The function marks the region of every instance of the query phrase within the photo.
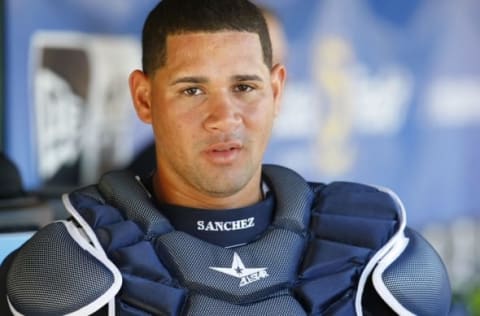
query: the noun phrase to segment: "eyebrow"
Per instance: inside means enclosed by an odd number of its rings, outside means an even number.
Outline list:
[[[187,77],[181,77],[176,79],[169,84],[171,85],[175,85],[181,83],[204,83],[208,82],[208,79],[205,77],[189,76],[185,76]]]
[[[206,77],[198,76],[184,76],[186,77],[181,77],[176,79],[169,84],[173,86],[180,83],[193,83],[197,84],[202,83],[206,83],[210,80]],[[260,76],[256,75],[243,74],[241,75],[235,75],[231,77],[232,81],[263,81],[263,80]]]
[[[235,81],[263,81],[263,80],[260,76],[256,75],[236,75],[231,78]]]

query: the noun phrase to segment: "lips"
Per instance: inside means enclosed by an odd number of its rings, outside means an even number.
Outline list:
[[[221,164],[232,163],[237,157],[242,148],[242,144],[239,142],[224,142],[220,143],[216,143],[209,146],[205,152],[207,157],[212,163]]]
[[[208,151],[217,152],[221,152],[239,149],[241,148],[241,145],[239,143],[233,142],[230,142],[226,143],[222,143],[211,145],[208,150]]]

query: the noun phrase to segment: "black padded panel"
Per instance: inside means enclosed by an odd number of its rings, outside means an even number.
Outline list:
[[[269,231],[261,240],[235,249],[246,268],[266,268],[267,277],[257,282],[253,282],[245,286],[240,286],[241,277],[233,277],[206,267],[213,267],[228,268],[233,267],[234,251],[209,244],[182,232],[175,232],[161,236],[157,241],[157,247],[161,247],[168,252],[168,257],[164,256],[181,277],[181,282],[193,292],[204,294],[216,299],[226,301],[235,304],[248,304],[263,299],[281,289],[288,287],[295,279],[297,269],[303,249],[303,239],[295,233],[280,229]]]
[[[131,172],[125,171],[115,171],[106,174],[102,177],[98,185],[99,190],[102,195],[109,204],[120,209],[124,213],[126,217],[133,220],[139,224],[147,235],[147,238],[168,232],[173,229],[169,222],[156,208],[144,189]]]
[[[7,291],[9,299],[16,310],[25,315],[62,315],[73,312],[91,303],[109,289],[114,282],[114,276],[108,269],[89,253],[80,247],[71,237],[63,223],[57,222],[48,225],[31,238],[19,251],[7,275]]]
[[[191,316],[220,315],[245,315],[277,316],[286,315],[299,316],[306,315],[306,313],[300,304],[291,296],[287,294],[285,294],[263,300],[260,300],[251,304],[242,305],[238,305],[201,295],[191,295],[187,304],[188,307],[186,315]]]
[[[385,284],[390,291],[399,302],[407,309],[417,315],[428,316],[438,316],[445,315],[445,311],[449,310],[451,299],[451,294],[450,285],[447,272],[440,258],[431,245],[415,231],[407,228],[405,234],[410,239],[408,246],[399,258],[390,266],[385,270],[382,277]]]
[[[276,198],[276,214],[273,223],[273,225],[297,232],[302,233],[307,229],[310,219],[310,209],[314,196],[313,190],[301,176],[289,169],[280,166],[272,165],[264,165],[263,170],[264,178],[274,191],[276,196],[281,198]]]

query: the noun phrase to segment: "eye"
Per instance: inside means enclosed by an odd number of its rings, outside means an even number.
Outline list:
[[[193,96],[200,95],[204,92],[199,88],[195,87],[190,87],[192,88],[188,88],[184,90],[183,89],[183,94],[187,95],[188,96]]]
[[[240,84],[235,86],[234,91],[239,92],[249,92],[255,89],[251,86],[246,84]]]

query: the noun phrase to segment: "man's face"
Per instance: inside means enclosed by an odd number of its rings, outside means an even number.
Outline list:
[[[183,204],[188,204],[185,199],[192,199],[191,206],[200,206],[199,201],[229,199],[229,206],[235,206],[231,197],[237,197],[238,206],[249,202],[247,198],[254,192],[259,193],[262,158],[270,136],[274,118],[278,111],[279,101],[285,75],[285,70],[280,65],[271,71],[265,64],[258,35],[254,33],[229,31],[210,33],[192,33],[168,36],[167,41],[166,63],[149,78],[148,100],[150,109],[147,117],[139,117],[153,125],[157,149],[157,175],[160,179],[161,185],[174,189],[173,195],[183,196],[178,200],[164,195],[164,199]],[[202,206],[214,206],[214,202]]]

